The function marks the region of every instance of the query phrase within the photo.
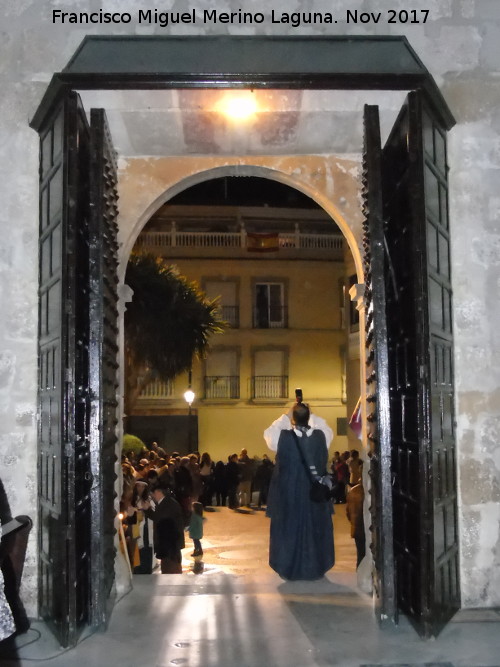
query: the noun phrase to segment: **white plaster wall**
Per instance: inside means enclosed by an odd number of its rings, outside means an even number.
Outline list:
[[[222,34],[405,34],[443,90],[459,123],[450,134],[452,251],[455,298],[455,339],[456,343],[462,585],[464,606],[500,606],[499,470],[500,466],[500,342],[499,267],[500,247],[500,198],[498,193],[500,152],[500,103],[500,6],[496,0],[317,0],[265,0],[222,0],[185,2],[182,7],[171,1],[161,4],[161,10],[184,10],[187,6],[202,9],[261,11],[316,11],[345,12],[346,8],[382,12],[380,23],[361,26],[333,25],[293,27],[267,22],[259,26],[175,26],[171,28],[124,26],[113,31],[117,34]],[[14,512],[36,515],[36,393],[37,215],[37,136],[27,125],[53,72],[63,68],[86,33],[112,34],[110,27],[63,26],[51,24],[51,8],[80,11],[103,9],[135,12],[153,7],[147,0],[65,0],[59,3],[46,0],[0,0],[1,29],[0,52],[0,197],[1,205],[0,284],[2,315],[0,322],[0,469]],[[23,594],[31,614],[36,612],[36,552],[34,535],[31,541]],[[388,25],[386,11],[391,8],[430,9],[426,24]]]

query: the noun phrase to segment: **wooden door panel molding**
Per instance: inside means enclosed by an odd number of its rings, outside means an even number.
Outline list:
[[[84,389],[86,373],[86,344],[88,328],[88,313],[85,308],[86,258],[88,218],[86,199],[86,161],[88,157],[88,125],[79,97],[73,93],[63,99],[41,133],[40,140],[40,241],[39,360],[39,408],[41,415],[38,437],[40,578],[39,583],[40,613],[50,624],[62,645],[74,644],[80,626],[85,622],[85,600],[88,587],[88,565],[80,554],[89,553],[83,545],[89,535],[86,524],[89,505],[88,442],[86,438],[87,402]]]
[[[394,544],[398,605],[423,636],[435,636],[459,607],[458,578],[458,533],[456,527],[456,483],[454,429],[451,312],[447,207],[447,179],[445,130],[425,107],[421,94],[412,91],[403,107],[384,147],[382,162],[385,231],[389,253],[393,261],[397,291],[387,291],[387,317],[391,396],[391,424],[394,520]]]

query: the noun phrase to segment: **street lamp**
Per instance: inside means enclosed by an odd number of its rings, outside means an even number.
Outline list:
[[[190,387],[185,391],[184,396],[184,398],[187,403],[189,407],[189,414],[191,414],[191,407],[195,397],[195,394]]]
[[[189,369],[188,376],[188,388],[184,393],[184,398],[187,403],[189,407],[189,416],[191,413],[191,406],[193,402],[195,397],[195,393],[193,391],[191,387],[192,383],[192,371],[193,370]]]
[[[189,369],[188,380],[188,389],[184,393],[184,398],[188,406],[188,452],[192,452],[192,428],[191,424],[192,418],[191,407],[193,402],[195,398],[195,394],[191,387],[192,377],[192,373]]]

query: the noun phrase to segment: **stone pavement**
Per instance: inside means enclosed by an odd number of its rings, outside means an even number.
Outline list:
[[[500,615],[496,610],[461,611],[436,640],[422,641],[403,617],[398,625],[380,629],[374,618],[371,598],[357,589],[354,568],[354,551],[341,505],[335,518],[338,562],[323,580],[311,582],[283,582],[267,565],[268,521],[262,512],[242,514],[223,509],[206,515],[202,574],[194,575],[191,543],[186,546],[183,575],[135,575],[133,590],[116,604],[107,632],[84,637],[74,650],[63,651],[42,623],[35,622],[28,634],[17,639],[19,658],[0,661],[2,667],[27,666],[36,662],[52,667],[310,667],[500,667]]]

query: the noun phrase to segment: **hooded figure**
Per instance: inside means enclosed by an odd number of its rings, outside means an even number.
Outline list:
[[[325,421],[315,416],[315,423],[320,427],[312,428],[309,424],[310,412],[307,404],[299,403],[294,406],[292,415],[293,429],[286,427],[292,424],[286,415],[275,421],[265,432],[264,437],[272,450],[276,444],[277,455],[269,492],[267,515],[271,517],[269,564],[282,578],[290,580],[312,580],[321,578],[335,564],[332,515],[333,507],[331,501],[317,503],[310,499],[311,476],[303,465],[298,447],[300,447],[307,463],[319,477],[326,475],[328,456],[328,446],[325,433],[331,432]]]

